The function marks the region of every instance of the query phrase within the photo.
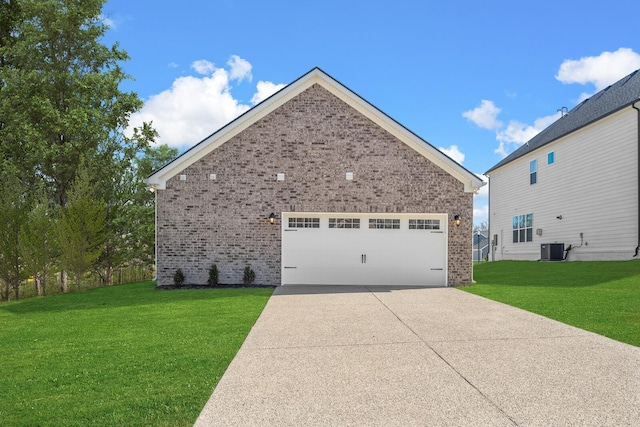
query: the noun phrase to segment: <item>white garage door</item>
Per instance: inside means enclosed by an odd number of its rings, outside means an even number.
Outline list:
[[[342,285],[398,285],[421,286],[447,286],[447,216],[442,214],[380,214],[282,213],[282,285],[319,284]]]

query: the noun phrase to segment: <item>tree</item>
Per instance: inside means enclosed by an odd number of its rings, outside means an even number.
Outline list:
[[[27,187],[21,179],[18,171],[9,162],[0,160],[0,275],[3,285],[0,289],[0,300],[9,300],[10,289],[14,291],[15,299],[19,299],[19,290],[21,281],[25,278],[23,262],[21,257],[20,248],[21,235],[20,231],[26,220],[28,209],[28,201],[26,193]]]
[[[138,206],[141,202],[141,198],[149,194],[143,181],[137,170],[137,158],[142,152],[153,151],[148,145],[157,137],[157,132],[145,123],[142,128],[135,131],[131,142],[123,145],[129,149],[117,149],[124,144],[113,144],[111,149],[103,151],[102,160],[94,162],[95,166],[92,176],[101,176],[98,189],[99,194],[106,202],[106,237],[104,250],[98,261],[95,271],[102,279],[103,283],[109,285],[113,283],[113,272],[115,268],[139,261],[135,249],[146,242],[140,239],[147,236],[139,236],[137,232],[139,221],[150,221],[153,228],[154,216],[148,217],[144,211],[144,206]]]
[[[119,65],[128,58],[128,54],[117,45],[108,47],[100,43],[107,29],[100,12],[105,0],[0,0],[0,142],[0,157],[15,165],[17,169],[25,172],[24,181],[35,187],[41,182],[48,188],[52,199],[64,212],[82,158],[87,168],[96,173],[94,182],[101,182],[100,195],[110,203],[107,207],[107,222],[117,225],[119,214],[117,201],[112,204],[111,192],[117,191],[122,168],[147,146],[154,131],[147,123],[130,138],[123,135],[131,114],[143,105],[136,93],[120,91],[120,83],[128,77]],[[61,273],[62,289],[67,289],[65,270]],[[114,246],[110,243],[105,250],[115,252]],[[118,261],[109,261],[109,266]]]
[[[29,275],[33,275],[36,288],[37,295],[42,296],[46,294],[46,279],[58,262],[58,253],[56,233],[56,225],[53,211],[47,196],[42,193],[28,214],[27,219],[23,225],[21,231],[20,251],[24,264],[25,271]]]
[[[488,222],[486,221],[484,221],[479,224],[480,225],[475,225],[473,229],[474,232],[483,232],[488,230]]]
[[[155,238],[155,197],[144,181],[147,176],[177,156],[178,150],[165,144],[154,147],[148,146],[128,163],[118,162],[112,164],[116,166],[120,165],[119,172],[112,175],[120,178],[111,185],[106,187],[103,196],[107,201],[107,238],[105,248],[99,260],[99,267],[96,271],[107,285],[112,284],[112,275],[115,268],[125,265],[141,265],[146,266],[154,264]],[[143,128],[138,138],[151,142],[157,136],[152,128]]]
[[[130,114],[140,108],[142,104],[136,94],[121,92],[118,85],[127,77],[119,66],[119,62],[128,59],[127,54],[116,45],[110,48],[99,43],[107,28],[101,17],[102,0],[62,0],[32,1],[20,1],[22,19],[14,26],[12,43],[5,47],[5,56],[9,58],[9,65],[3,68],[0,77],[4,81],[2,114],[7,117],[6,126],[20,131],[11,133],[6,147],[13,154],[21,149],[32,155],[24,162],[53,185],[59,206],[65,206],[69,188],[74,179],[81,158],[88,159],[99,147],[101,143],[112,138],[112,133],[126,124]]]
[[[129,222],[132,239],[129,246],[131,250],[129,259],[135,259],[145,263],[153,263],[155,248],[155,194],[150,191],[144,179],[176,157],[178,153],[178,149],[162,144],[157,146],[148,148],[135,159],[135,177],[136,187],[134,201],[128,205],[124,213]]]
[[[81,166],[69,192],[68,203],[62,208],[56,227],[58,241],[60,246],[61,262],[63,268],[73,273],[76,285],[80,287],[81,278],[94,264],[104,249],[105,234],[106,207],[103,200],[95,197],[87,169]],[[61,289],[64,293],[68,289]]]

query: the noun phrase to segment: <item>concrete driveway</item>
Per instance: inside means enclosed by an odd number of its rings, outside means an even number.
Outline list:
[[[640,348],[625,344],[452,288],[412,289],[349,287],[279,287],[275,292],[196,422],[195,426],[278,426],[378,425],[391,426],[479,426],[640,426]]]

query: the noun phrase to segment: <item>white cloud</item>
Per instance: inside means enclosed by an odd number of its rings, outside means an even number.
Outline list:
[[[482,181],[486,183],[483,187],[482,186],[474,196],[474,198],[484,198],[488,197],[489,182],[489,178],[486,175],[482,174],[476,174]]]
[[[533,126],[516,120],[511,120],[505,127],[503,122],[497,119],[501,110],[493,101],[487,100],[482,100],[480,105],[474,109],[464,112],[463,116],[482,128],[495,131],[497,140],[500,145],[493,151],[502,157],[506,157],[511,151],[528,141],[559,118],[559,114],[555,114],[535,119]]]
[[[132,115],[127,133],[131,135],[133,127],[138,127],[144,122],[153,122],[153,127],[160,133],[156,143],[164,143],[181,148],[192,146],[251,108],[251,105],[244,104],[233,96],[231,82],[250,78],[251,63],[235,55],[228,61],[229,69],[215,67],[212,62],[205,60],[194,61],[191,68],[201,76],[184,76],[176,79],[170,88],[151,96],[140,111]],[[270,94],[269,89],[278,89],[284,86],[262,81],[258,83],[253,99]]]
[[[477,201],[474,200],[473,217],[473,221],[474,225],[479,225],[484,222],[488,222],[488,205],[486,202],[482,204],[477,204]]]
[[[198,60],[194,62],[191,66],[196,72],[202,75],[209,75],[215,72],[216,70],[215,64],[211,62],[206,60]]]
[[[463,116],[480,127],[489,130],[494,130],[502,126],[502,122],[498,121],[497,117],[501,110],[500,108],[496,107],[493,101],[486,100],[482,100],[479,106],[469,111],[463,112]]]
[[[465,158],[465,154],[460,151],[457,145],[452,145],[448,148],[439,147],[440,152],[441,151],[451,158],[457,162],[461,164],[463,163]]]
[[[533,125],[529,125],[515,120],[510,121],[506,128],[496,131],[496,138],[499,143],[499,147],[493,151],[505,158],[511,151],[530,140],[560,117],[558,113],[548,116],[542,117],[535,120]]]
[[[479,225],[483,222],[488,221],[488,192],[489,190],[488,177],[484,175],[480,174],[475,174],[480,178],[487,184],[479,189],[478,193],[474,195],[473,221],[474,225]]]
[[[252,73],[251,75],[252,66],[249,62],[243,59],[236,55],[232,55],[227,62],[227,64],[230,68],[229,76],[230,80],[235,80],[239,82],[245,79],[251,82],[252,78]]]
[[[482,128],[495,131],[497,140],[500,145],[493,151],[502,157],[506,157],[511,151],[528,141],[560,117],[558,114],[551,115],[536,119],[533,125],[526,124],[516,120],[512,120],[505,126],[503,122],[498,119],[498,115],[502,110],[496,106],[494,102],[489,100],[482,100],[480,105],[472,110],[464,112],[463,116],[477,125]]]
[[[265,81],[259,81],[257,84],[257,91],[251,99],[251,102],[254,106],[270,96],[286,86],[285,84],[275,84],[271,82]]]
[[[613,52],[604,52],[597,56],[584,57],[578,60],[564,60],[555,78],[559,81],[566,84],[576,83],[585,84],[593,84],[596,90],[600,90],[617,81],[640,67],[640,55],[629,48],[621,48]],[[479,106],[462,114],[466,118],[482,128],[495,131],[499,146],[493,151],[504,158],[515,149],[535,136],[558,119],[560,115],[556,113],[536,119],[533,126],[516,120],[511,120],[506,126],[497,118],[502,109],[497,107],[493,101],[483,100]],[[578,104],[592,95],[584,92],[577,99]]]
[[[623,77],[640,68],[640,55],[629,48],[619,48],[617,51],[611,52],[606,51],[597,56],[593,56],[583,57],[578,60],[566,60],[562,63],[558,72],[555,78],[561,82],[567,84],[577,83],[582,84],[586,84],[590,83],[594,85],[597,91],[601,90],[617,81]]]
[[[112,19],[101,14],[98,16],[98,20],[102,21],[102,23],[106,25],[108,28],[112,29],[116,29],[117,27],[116,22]]]

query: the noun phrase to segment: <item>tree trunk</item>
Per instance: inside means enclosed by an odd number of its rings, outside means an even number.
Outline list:
[[[15,281],[13,285],[12,286],[14,290],[15,300],[17,300],[19,299],[20,281],[19,279],[15,279]]]
[[[41,279],[40,274],[36,274],[34,277],[34,281],[37,295],[39,296],[43,296],[43,288]]]
[[[67,274],[65,270],[62,270],[60,276],[60,289],[62,293],[67,293],[68,291],[68,278]]]
[[[10,287],[8,282],[4,282],[4,287],[3,285],[0,289],[0,300],[4,301],[8,301],[9,297]]]
[[[113,267],[111,266],[107,266],[106,268],[105,279],[106,285],[109,286],[113,285]]]

